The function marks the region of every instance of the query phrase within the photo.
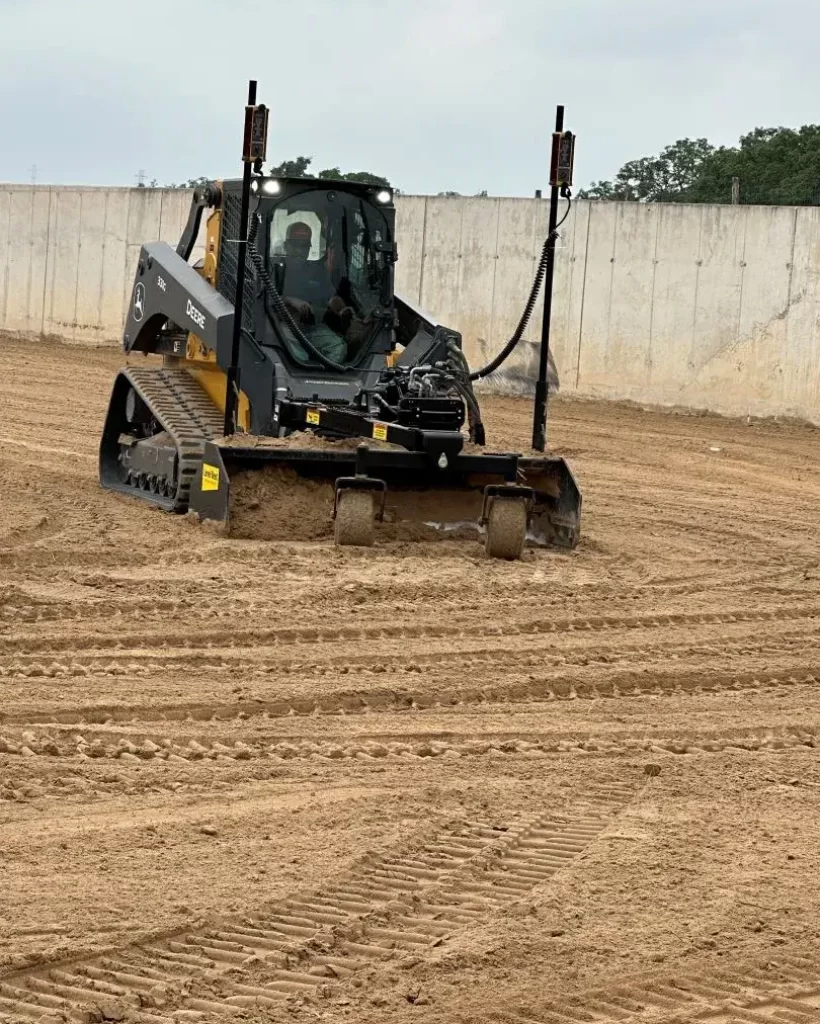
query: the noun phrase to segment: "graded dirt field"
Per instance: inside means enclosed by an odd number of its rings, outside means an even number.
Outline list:
[[[578,1024],[599,1021],[803,1021],[820,1019],[820,530],[820,432],[808,427],[667,414],[599,403],[554,401],[549,430],[551,447],[569,459],[584,497],[583,541],[575,552],[529,551],[520,564],[490,562],[476,541],[380,542],[373,550],[336,549],[328,542],[233,540],[99,489],[95,472],[98,437],[119,352],[0,340],[0,1021],[205,1020]],[[519,399],[486,399],[486,421],[494,443],[526,446],[530,409]]]

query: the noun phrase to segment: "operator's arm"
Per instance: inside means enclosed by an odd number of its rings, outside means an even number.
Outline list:
[[[284,295],[283,300],[294,312],[303,323],[312,323],[314,319],[313,311],[311,305],[308,301],[292,296]]]

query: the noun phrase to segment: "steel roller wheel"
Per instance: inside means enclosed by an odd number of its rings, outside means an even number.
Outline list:
[[[520,499],[499,497],[492,500],[486,529],[485,548],[488,557],[515,560],[521,557],[526,537],[527,519],[526,503]]]
[[[337,546],[372,546],[375,539],[375,527],[372,492],[365,490],[354,490],[344,490],[339,494],[334,529],[334,538]]]

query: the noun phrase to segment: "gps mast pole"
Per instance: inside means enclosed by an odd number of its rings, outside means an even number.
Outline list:
[[[556,121],[552,144],[550,179],[550,198],[547,264],[544,285],[544,303],[538,377],[536,384],[533,424],[532,446],[535,450],[544,451],[546,443],[546,428],[548,397],[548,374],[551,315],[557,232],[557,220],[559,195],[570,198],[575,138],[571,132],[563,130],[564,106],[558,105],[556,111]]]
[[[242,159],[244,163],[238,239],[236,281],[231,356],[231,361],[227,374],[224,425],[224,433],[227,437],[235,432],[240,388],[239,352],[243,318],[244,288],[246,273],[246,257],[252,168],[259,172],[265,157],[267,136],[268,110],[264,105],[256,105],[257,81],[250,80],[248,90],[248,100],[246,105]]]

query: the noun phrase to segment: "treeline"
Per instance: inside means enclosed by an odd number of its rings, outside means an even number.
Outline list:
[[[666,147],[656,156],[644,157],[626,162],[612,181],[598,181],[579,192],[579,197],[588,199],[651,202],[727,203],[734,202],[767,204],[820,205],[820,125],[805,125],[798,129],[782,128],[757,128],[740,138],[739,145],[715,147],[704,138],[679,140]]]

